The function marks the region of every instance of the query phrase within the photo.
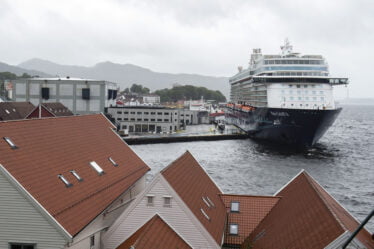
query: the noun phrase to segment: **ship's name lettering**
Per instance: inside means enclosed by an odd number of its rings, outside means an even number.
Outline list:
[[[276,116],[280,116],[287,117],[290,115],[286,112],[277,112],[271,111],[271,113],[270,111],[271,115]]]

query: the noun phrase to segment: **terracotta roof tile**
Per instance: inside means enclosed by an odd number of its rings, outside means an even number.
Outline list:
[[[148,166],[125,144],[113,130],[113,125],[101,114],[81,116],[73,116],[61,118],[49,118],[18,121],[0,122],[0,162],[18,181],[73,237],[86,226],[120,195],[125,191],[149,170]],[[96,161],[106,173],[100,176],[90,165],[90,161]],[[4,141],[3,137],[10,137],[19,149],[13,149]],[[68,188],[58,177],[60,173],[74,186]],[[70,170],[75,170],[84,180],[80,182],[71,174]],[[111,157],[120,165],[115,168],[108,158]]]
[[[313,249],[324,248],[347,230],[342,224],[345,224],[354,227],[358,226],[353,217],[347,212],[315,181],[305,172],[302,172],[278,193],[281,198],[268,215],[263,220],[251,234],[243,246],[252,245],[252,249],[261,248],[265,248],[269,249],[276,248],[286,248],[290,249],[295,248]],[[359,238],[362,243],[366,243],[361,238],[369,239],[369,235],[367,231],[362,231]],[[372,240],[371,242],[364,244],[369,248],[374,248],[374,244]]]
[[[166,249],[164,248],[173,249],[192,249],[180,236],[157,215],[156,215],[140,228],[136,232],[120,245],[117,249],[128,249],[132,246],[137,249]]]
[[[234,195],[226,194],[222,194],[221,197],[225,204],[228,214],[228,218],[225,239],[225,245],[241,245],[243,242],[249,235],[257,226],[260,222],[270,211],[278,201],[281,197],[263,196]],[[238,235],[230,235],[229,228],[230,224],[238,224]],[[239,212],[231,212],[231,202],[239,202]]]
[[[161,173],[197,218],[216,241],[218,245],[221,245],[223,235],[226,216],[226,211],[223,202],[220,197],[221,191],[203,169],[191,154],[188,151],[179,158],[161,172]],[[203,196],[209,204],[209,199],[215,205],[209,207],[203,199]],[[201,209],[206,213],[209,219],[204,215]]]

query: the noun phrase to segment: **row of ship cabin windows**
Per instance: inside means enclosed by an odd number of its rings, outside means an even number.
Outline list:
[[[266,64],[311,64],[320,65],[324,64],[324,61],[322,60],[266,60],[265,59],[264,64],[268,65]]]
[[[276,76],[328,76],[328,73],[324,72],[278,72],[271,75]]]
[[[320,88],[323,88],[323,85],[321,84],[316,84],[318,85],[312,84],[310,85],[306,84],[302,85],[300,84],[292,85],[294,84],[290,84],[289,83],[288,88],[294,88],[292,87],[301,88],[309,88],[307,87],[315,88],[316,86]],[[283,87],[287,87],[287,85],[285,84],[283,84]]]
[[[303,93],[305,94],[309,94],[308,90],[303,91],[299,90],[298,90],[295,92],[299,95]],[[317,95],[317,91],[313,90],[311,93],[314,95]],[[325,92],[323,91],[319,91],[319,95],[324,95]],[[293,90],[289,90],[289,92],[288,90],[289,94],[293,94],[294,93]],[[285,94],[286,92],[285,90],[281,90],[282,94]]]
[[[316,97],[296,97],[290,96],[292,97],[287,98],[291,101],[295,100],[304,101],[316,101],[319,99]],[[320,97],[319,100],[320,101],[324,101],[325,99],[324,97]],[[286,97],[283,96],[282,99],[282,101],[286,101]]]

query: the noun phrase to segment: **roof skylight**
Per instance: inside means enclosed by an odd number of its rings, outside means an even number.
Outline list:
[[[210,218],[202,208],[200,209],[202,213],[205,217],[206,218],[210,221]]]
[[[118,165],[110,156],[108,159],[114,166],[118,166]]]
[[[63,175],[59,174],[58,177],[65,185],[66,187],[70,187],[74,185],[70,183]]]
[[[104,171],[95,161],[91,161],[90,164],[97,172],[99,175],[105,174],[104,173]]]
[[[10,113],[6,108],[5,111],[7,114],[11,114]]]
[[[202,197],[202,199],[206,205],[210,208],[211,206],[209,202],[207,201],[205,197]]]
[[[72,170],[70,172],[76,177],[78,181],[83,181],[83,178],[80,177],[76,171]]]
[[[18,148],[14,143],[9,137],[3,137],[3,138],[9,145],[12,149],[17,149]]]
[[[215,207],[215,205],[211,199],[207,196],[206,197],[206,198],[212,207]]]

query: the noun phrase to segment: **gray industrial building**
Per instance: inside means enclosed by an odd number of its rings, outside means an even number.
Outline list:
[[[36,78],[22,79],[7,81],[6,83],[8,87],[8,96],[12,101],[23,102],[28,101],[35,105],[51,102],[59,102],[63,104],[75,114],[84,114],[104,112],[107,107],[115,105],[118,87],[116,83],[100,80],[83,79],[66,77],[67,78]]]
[[[122,106],[120,107],[111,107],[107,108],[107,113],[108,115],[116,125],[120,133],[138,134],[143,133],[170,133],[182,129],[187,125],[199,124],[204,123],[209,119],[204,118],[209,114],[204,114],[202,119],[202,113],[197,111],[193,111],[186,109],[181,109],[169,108],[161,106]]]

